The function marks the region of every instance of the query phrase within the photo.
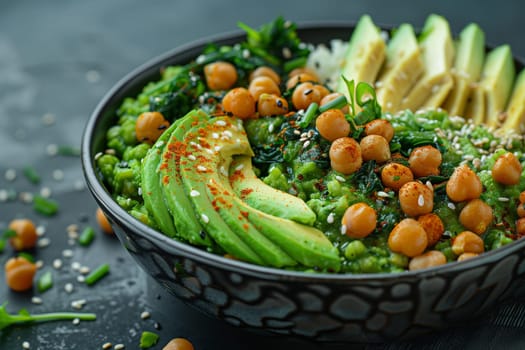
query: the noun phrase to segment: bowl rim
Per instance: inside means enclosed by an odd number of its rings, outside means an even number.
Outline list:
[[[368,282],[391,281],[402,279],[421,279],[440,276],[452,273],[457,273],[500,260],[525,247],[525,239],[520,239],[497,249],[482,253],[479,257],[459,262],[452,262],[440,266],[419,270],[388,273],[315,273],[263,266],[223,257],[169,237],[140,221],[127,212],[114,200],[100,181],[95,171],[94,162],[95,154],[91,153],[96,128],[100,120],[104,119],[104,112],[116,101],[122,102],[123,96],[115,98],[130,86],[134,86],[137,79],[164,66],[166,62],[189,51],[201,49],[209,43],[221,44],[235,42],[245,37],[245,32],[237,30],[208,36],[179,45],[174,48],[155,57],[138,66],[119,80],[108,90],[97,104],[89,118],[84,128],[81,141],[81,163],[85,181],[89,190],[98,204],[108,216],[121,226],[125,226],[144,239],[151,240],[176,250],[178,254],[201,263],[244,275],[249,275],[268,280],[281,280],[298,281],[311,283],[328,281],[339,283],[350,281]],[[355,22],[331,21],[311,21],[307,22],[295,22],[300,38],[302,32],[310,30],[320,31],[329,30],[346,30],[350,32],[355,28]],[[515,65],[524,67],[524,60],[514,55]],[[381,29],[388,30],[392,27],[379,25]]]

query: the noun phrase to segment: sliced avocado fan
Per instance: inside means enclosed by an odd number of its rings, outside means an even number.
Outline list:
[[[447,20],[441,16],[433,14],[428,17],[419,38],[419,43],[422,53],[425,70],[423,75],[412,88],[408,94],[403,100],[401,105],[401,109],[409,109],[414,111],[421,108],[429,108],[434,109],[440,106],[443,102],[452,88],[453,84],[453,80],[450,71],[454,58],[454,46],[449,26]]]
[[[523,134],[525,127],[525,68],[519,74],[516,80],[511,97],[508,104],[506,112],[506,119],[502,127],[505,131],[515,131]]]
[[[424,66],[419,46],[412,25],[404,23],[400,25],[394,32],[392,37],[388,44],[386,51],[386,59],[380,72],[376,85],[376,93],[378,101],[384,112],[395,112],[399,110],[403,98],[424,71]]]
[[[466,108],[467,102],[471,95],[474,84],[479,80],[482,70],[485,57],[485,40],[484,33],[477,24],[471,23],[462,30],[457,41],[455,62],[452,71],[452,76],[454,80],[454,84],[453,88],[444,104],[444,108],[451,115],[463,116]]]

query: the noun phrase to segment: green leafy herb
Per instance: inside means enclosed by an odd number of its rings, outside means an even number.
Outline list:
[[[32,263],[36,262],[35,261],[34,257],[29,253],[25,252],[21,252],[17,255],[20,257]]]
[[[147,349],[153,346],[158,342],[159,338],[159,336],[155,333],[147,331],[143,331],[145,332],[142,332],[139,345],[141,349]]]
[[[9,314],[6,309],[6,303],[0,305],[0,330],[1,330],[13,325],[37,322],[44,322],[64,320],[69,320],[78,319],[82,321],[91,321],[96,320],[96,315],[91,313],[76,313],[62,312],[42,314],[32,315],[25,310],[24,309],[20,310],[18,314]]]
[[[304,116],[296,123],[303,129],[309,126],[314,121],[317,114],[318,106],[319,105],[315,102],[314,102],[309,105],[304,114]]]
[[[41,182],[40,176],[34,167],[30,166],[26,166],[23,170],[23,172],[25,176],[28,180],[34,184],[37,184]]]
[[[82,232],[78,240],[79,244],[83,246],[88,246],[91,244],[95,237],[95,232],[93,228],[91,227],[86,227]]]

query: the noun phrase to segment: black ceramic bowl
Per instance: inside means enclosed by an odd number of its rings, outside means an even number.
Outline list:
[[[310,274],[257,266],[211,254],[186,244],[173,240],[133,218],[114,201],[101,182],[94,167],[94,155],[104,150],[106,129],[115,121],[115,111],[125,97],[136,95],[147,82],[160,79],[159,69],[168,65],[185,63],[197,56],[210,40],[220,44],[233,44],[243,39],[245,34],[237,33],[208,39],[180,47],[136,69],[119,82],[100,102],[86,126],[82,144],[82,162],[88,186],[100,206],[109,218],[120,240],[141,267],[175,296],[205,313],[240,327],[308,338],[318,341],[380,341],[392,338],[408,337],[442,328],[486,313],[488,309],[511,295],[523,293],[525,283],[525,239],[467,261],[419,271],[390,274],[339,275],[335,274]],[[299,36],[304,42],[327,43],[330,38],[349,39],[353,27],[347,24],[299,25]],[[518,68],[524,65],[516,62]]]

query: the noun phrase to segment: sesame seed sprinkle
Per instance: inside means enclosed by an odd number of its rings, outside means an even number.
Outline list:
[[[378,191],[377,194],[378,197],[382,197],[386,198],[390,197],[390,196],[387,192],[383,191]]]
[[[451,202],[449,202],[448,204],[447,202],[447,207],[452,210],[455,210],[456,208],[455,204]]]
[[[80,323],[80,319],[79,318],[75,318],[72,320],[72,324],[74,325],[78,325]]]
[[[31,301],[33,304],[37,304],[38,305],[43,303],[43,302],[42,298],[35,296],[34,295],[31,299]]]
[[[14,169],[7,169],[4,174],[5,179],[8,181],[14,181],[16,179],[17,175],[16,170]]]
[[[336,175],[335,178],[337,181],[342,182],[346,182],[346,179],[343,177],[339,175]]]
[[[126,347],[122,344],[116,344],[114,348],[116,350],[122,350]]]
[[[105,342],[102,346],[102,349],[105,350],[107,350],[111,348],[112,347],[112,343],[108,342],[106,344]]]
[[[202,172],[206,172],[207,170],[207,168],[201,165],[198,165],[197,168],[198,171]]]
[[[342,225],[340,230],[342,235],[346,234],[347,230],[347,226],[346,225]]]
[[[75,308],[76,309],[82,309],[85,305],[87,303],[86,299],[78,299],[80,300],[75,300],[71,302],[71,307]]]
[[[24,341],[22,344],[22,348],[26,350],[30,349],[30,343],[28,341]]]
[[[49,238],[45,237],[38,240],[37,245],[40,248],[44,248],[50,245],[51,242]]]
[[[68,293],[72,293],[74,289],[74,287],[72,283],[66,283],[64,286],[64,290]]]
[[[216,125],[221,126],[226,126],[227,124],[226,122],[222,120],[219,120],[215,122]]]
[[[244,164],[240,164],[234,169],[237,171],[239,171],[243,169],[244,168]]]
[[[268,127],[268,131],[269,133],[273,133],[275,127],[273,123],[270,123]]]
[[[196,190],[191,190],[190,192],[190,196],[193,197],[195,197],[200,196],[200,192]]]
[[[53,268],[57,269],[57,270],[61,268],[63,265],[63,264],[62,260],[58,259],[54,259],[52,264]]]
[[[192,160],[190,161],[195,161],[196,159],[197,158],[193,155],[188,155],[188,159]]]
[[[332,224],[334,222],[335,218],[335,217],[334,213],[330,213],[327,218],[327,223]]]
[[[507,202],[511,200],[507,197],[498,197],[498,201],[503,202]]]
[[[425,201],[425,200],[423,196],[423,195],[420,194],[418,198],[418,206],[422,207],[423,205],[424,207]]]
[[[85,281],[85,277],[82,275],[78,275],[77,278],[77,282],[82,283],[86,282]]]
[[[145,311],[143,312],[142,312],[140,316],[142,320],[143,319],[144,321],[144,319],[148,319],[151,316],[149,312]]]
[[[201,214],[201,218],[203,222],[207,224],[208,222],[209,224],[209,219],[207,215],[205,214]]]
[[[74,255],[73,251],[69,249],[64,249],[62,253],[63,257],[69,258],[73,256]]]

